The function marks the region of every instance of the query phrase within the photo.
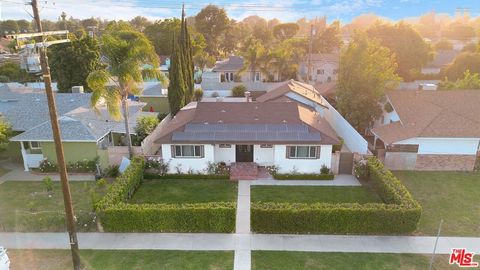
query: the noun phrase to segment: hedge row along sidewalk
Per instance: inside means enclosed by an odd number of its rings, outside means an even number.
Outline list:
[[[368,179],[384,203],[369,203],[365,204],[351,203],[326,203],[304,204],[280,203],[251,203],[251,221],[252,231],[259,233],[296,233],[307,234],[311,233],[340,234],[399,234],[412,232],[416,229],[421,213],[421,207],[404,186],[379,160],[373,157],[368,159],[366,166]]]
[[[109,188],[106,194],[96,205],[97,212],[104,230],[110,232],[214,232],[229,233],[235,230],[236,203],[218,203],[180,204],[129,204],[127,203],[141,184],[144,176],[144,160],[140,157],[135,157],[127,169]]]

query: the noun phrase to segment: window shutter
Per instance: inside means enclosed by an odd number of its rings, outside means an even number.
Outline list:
[[[175,152],[175,145],[171,145],[171,157],[174,158],[176,157]]]
[[[201,158],[204,158],[204,145],[200,145]]]
[[[316,159],[319,159],[320,158],[320,154],[321,148],[320,146],[316,146]]]
[[[291,150],[291,146],[286,146],[286,159],[289,159],[290,158],[289,154]]]

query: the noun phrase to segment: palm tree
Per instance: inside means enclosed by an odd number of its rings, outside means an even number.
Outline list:
[[[153,46],[143,33],[138,32],[126,23],[120,22],[110,24],[105,31],[101,39],[101,48],[102,54],[107,60],[108,65],[106,69],[94,71],[90,73],[87,79],[88,86],[93,91],[91,99],[91,104],[98,112],[98,106],[104,102],[111,117],[118,120],[123,117],[125,125],[125,132],[130,159],[133,157],[130,129],[128,120],[129,116],[127,100],[129,95],[138,95],[142,91],[136,85],[143,81],[142,74],[142,65],[149,64],[154,67],[146,72],[150,77],[155,76],[162,82],[164,76],[157,72],[158,61],[158,57]]]
[[[238,72],[241,73],[246,71],[250,72],[250,79],[255,82],[255,73],[258,71],[265,74],[268,74],[268,71],[266,63],[270,60],[269,53],[263,46],[260,42],[252,38],[247,44],[246,50],[242,54],[244,61],[244,66]]]
[[[292,60],[293,53],[291,52],[293,51],[288,48],[279,48],[273,52],[273,59],[275,59],[271,62],[271,66],[273,70],[277,73],[278,77],[278,81],[283,81],[287,76],[290,77],[292,76],[292,71],[294,75],[296,71],[296,65]]]

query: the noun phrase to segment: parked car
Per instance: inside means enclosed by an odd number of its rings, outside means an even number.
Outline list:
[[[10,261],[8,257],[6,249],[2,247],[0,247],[0,270],[9,270],[10,268]]]

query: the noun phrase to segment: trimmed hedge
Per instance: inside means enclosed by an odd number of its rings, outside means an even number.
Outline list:
[[[305,204],[277,203],[252,203],[251,208],[251,223],[252,231],[260,233],[300,233],[304,234],[313,233],[346,234],[397,234],[413,232],[416,228],[421,214],[421,208],[401,182],[375,158],[369,158],[367,166],[373,186],[385,203],[369,203],[365,204],[351,203],[341,203],[337,204],[327,203]]]
[[[105,231],[120,232],[208,232],[229,233],[234,232],[235,228],[236,207],[236,203],[209,203],[187,204],[131,204],[121,203],[104,210],[101,216],[102,224]]]
[[[334,178],[334,174],[274,174],[273,177],[278,180],[333,180]]]
[[[207,179],[213,179],[224,180],[229,179],[229,175],[206,174],[168,174],[162,175],[149,173],[145,173],[144,175],[144,179],[157,179],[161,180],[166,179],[200,179],[198,180]]]
[[[120,176],[116,180],[109,188],[106,194],[96,205],[97,213],[100,220],[105,231],[112,232],[210,232],[229,233],[235,231],[236,204],[219,202],[192,204],[127,204],[128,200],[132,197],[136,190],[140,185],[144,177],[144,160],[141,158],[134,158],[125,172]],[[186,179],[185,177],[195,175],[181,175],[180,179]],[[172,179],[171,175],[165,175],[166,179]],[[201,179],[206,179],[203,174]],[[159,179],[158,176],[153,179]]]

